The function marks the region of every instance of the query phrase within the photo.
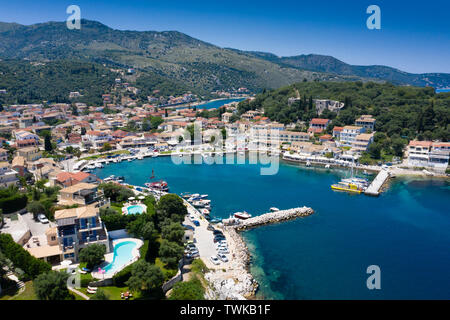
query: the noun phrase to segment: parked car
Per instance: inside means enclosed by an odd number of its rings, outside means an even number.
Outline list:
[[[39,214],[37,217],[40,222],[46,224],[44,223],[49,223],[49,221],[44,214]]]
[[[215,230],[213,226],[209,224],[207,227],[207,230],[212,231],[214,231]]]
[[[217,250],[218,254],[228,254],[230,253],[227,247],[219,247]]]
[[[228,262],[228,259],[225,254],[219,253],[218,252],[217,257],[224,262]]]
[[[211,256],[210,258],[211,262],[215,265],[219,265],[220,264],[220,260],[216,257],[218,256]]]
[[[220,237],[214,237],[213,242],[214,240],[214,244],[215,243],[222,241],[227,239],[226,238],[222,236],[223,237],[218,236]]]
[[[194,215],[191,214],[189,217],[190,220],[192,221],[196,219]]]
[[[192,221],[194,225],[198,227],[199,225],[200,227],[200,222],[198,220],[194,220]]]
[[[223,235],[222,231],[215,229],[213,232],[214,235]]]

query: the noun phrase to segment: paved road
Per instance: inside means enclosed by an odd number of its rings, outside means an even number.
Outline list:
[[[200,215],[195,209],[190,206],[188,206],[189,215],[193,214],[197,219],[200,223],[201,226],[195,227],[194,236],[194,241],[199,251],[200,259],[206,264],[208,268],[219,269],[226,268],[230,262],[226,263],[221,262],[219,265],[215,265],[211,262],[210,257],[217,254],[213,240],[214,236],[212,231],[207,230],[207,227],[210,223]],[[189,225],[194,226],[190,219],[186,217],[185,223]],[[228,259],[231,260],[231,256],[227,255]]]

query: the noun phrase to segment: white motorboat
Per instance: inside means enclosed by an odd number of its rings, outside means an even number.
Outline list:
[[[271,207],[270,210],[272,212],[276,212],[281,210],[275,207]]]
[[[234,213],[234,217],[239,219],[244,220],[252,217],[251,214],[250,214],[245,211],[241,212],[238,212]]]

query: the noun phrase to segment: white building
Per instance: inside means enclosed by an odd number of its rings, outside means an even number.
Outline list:
[[[340,134],[340,141],[343,146],[347,146],[351,147],[355,141],[357,136],[365,132],[365,127],[347,125],[349,126],[344,126]]]
[[[416,141],[414,140],[409,143],[407,150],[407,162],[409,166],[420,167],[424,167],[434,169],[438,171],[445,171],[448,166],[450,155],[450,142],[441,142],[421,141]]]

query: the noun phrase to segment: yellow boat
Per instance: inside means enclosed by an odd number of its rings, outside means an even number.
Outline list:
[[[362,193],[363,190],[355,184],[353,183],[339,182],[339,183],[331,185],[331,188],[334,190],[350,192],[354,193],[358,193],[358,194]]]

